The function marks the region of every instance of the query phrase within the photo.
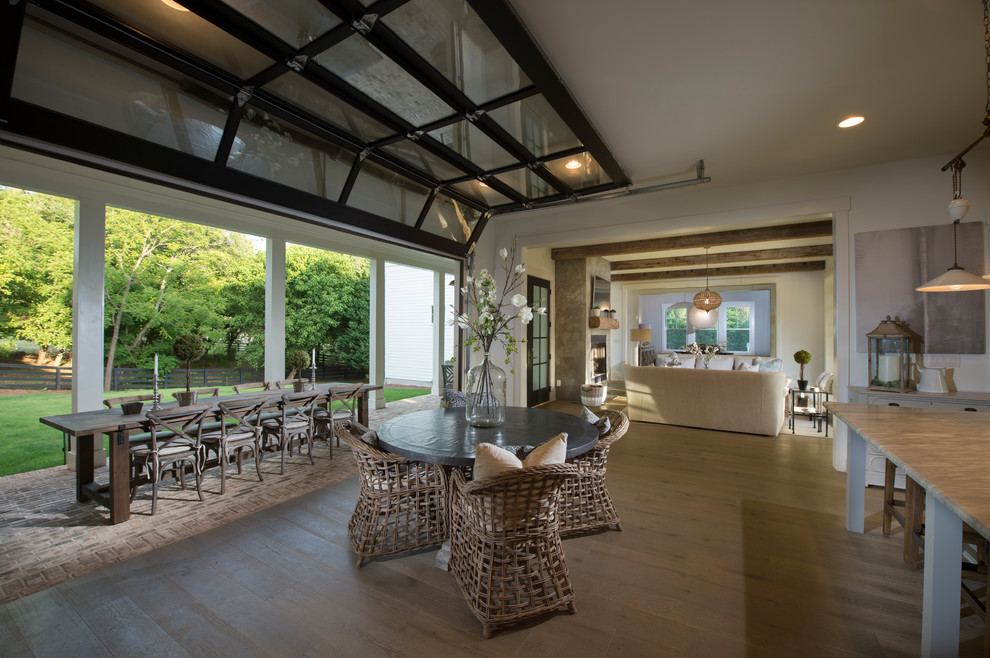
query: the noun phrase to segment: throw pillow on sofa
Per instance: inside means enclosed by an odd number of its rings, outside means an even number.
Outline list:
[[[582,407],[582,411],[581,416],[591,424],[595,425],[599,432],[600,437],[605,435],[611,429],[609,417],[605,416],[600,417],[596,414],[586,407]]]
[[[779,358],[767,360],[757,357],[754,361],[755,365],[759,366],[759,372],[778,372],[782,370],[782,359]]]
[[[740,364],[739,371],[759,372],[760,370],[759,366],[755,364],[748,364],[742,363],[744,364]]]
[[[681,367],[686,368],[695,368],[696,357],[692,356],[678,356],[681,363]]]

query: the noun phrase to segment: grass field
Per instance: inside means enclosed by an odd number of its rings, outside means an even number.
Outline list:
[[[38,393],[12,396],[0,396],[0,476],[45,468],[63,464],[63,439],[61,433],[39,422],[39,417],[71,413],[71,395],[66,393]],[[384,392],[386,403],[430,393],[428,389],[403,388],[399,389],[385,388]],[[114,397],[125,395],[151,393],[150,391],[107,392],[104,397]],[[220,395],[234,393],[231,387],[221,387]],[[171,391],[162,391],[163,399],[172,400]]]

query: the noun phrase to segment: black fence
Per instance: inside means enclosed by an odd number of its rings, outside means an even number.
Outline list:
[[[72,369],[68,367],[34,366],[11,364],[0,364],[0,388],[29,389],[60,391],[71,390]],[[248,382],[264,380],[264,371],[260,369],[241,368],[190,369],[190,383],[193,388],[233,385]],[[124,368],[113,368],[110,390],[116,391],[153,388],[154,371],[150,369]],[[317,366],[315,376],[318,381],[364,377],[368,374],[338,367]],[[184,368],[167,371],[159,371],[159,387],[165,389],[186,387],[186,372]],[[304,379],[310,378],[310,370],[306,369],[302,374]]]

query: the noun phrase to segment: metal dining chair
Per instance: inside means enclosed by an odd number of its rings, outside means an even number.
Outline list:
[[[129,450],[132,471],[131,500],[136,496],[138,486],[143,483],[140,473],[147,470],[147,480],[152,483],[152,515],[156,513],[158,494],[158,484],[165,473],[172,472],[185,489],[185,469],[190,466],[194,472],[199,500],[203,501],[202,488],[202,467],[204,456],[201,440],[203,421],[211,411],[212,405],[207,404],[151,411],[147,413],[146,431],[150,434],[148,441],[132,445]]]
[[[262,417],[266,406],[276,404],[271,399],[262,397],[219,403],[221,417],[219,428],[201,435],[207,457],[211,451],[216,453],[220,463],[221,475],[221,494],[225,493],[226,472],[229,465],[229,459],[231,454],[236,455],[237,473],[242,474],[242,457],[245,449],[250,448],[253,454],[259,481],[263,481],[261,462],[263,458],[262,441]]]
[[[276,403],[280,414],[276,417],[262,421],[263,450],[270,446],[278,449],[281,454],[280,474],[284,474],[285,457],[287,450],[291,457],[294,443],[298,441],[300,454],[304,443],[308,444],[308,456],[311,464],[315,464],[312,453],[314,430],[313,410],[317,399],[323,394],[313,391],[309,392],[283,394]]]

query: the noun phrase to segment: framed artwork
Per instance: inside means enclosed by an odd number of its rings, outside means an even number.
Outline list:
[[[914,289],[945,271],[953,264],[953,229],[950,221],[940,225],[859,233],[854,235],[856,332],[856,352],[867,353],[867,333],[875,328],[887,315],[899,317],[924,338],[924,354],[984,354],[986,350],[985,329],[985,291],[921,293]],[[984,239],[982,222],[968,222],[957,225],[958,264],[969,272],[980,275],[984,273]]]

